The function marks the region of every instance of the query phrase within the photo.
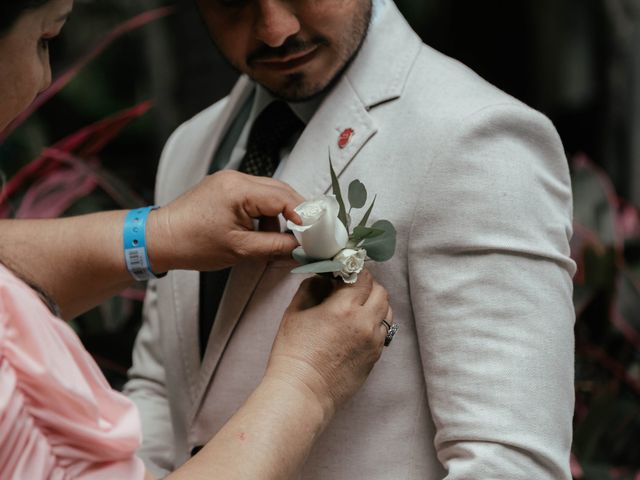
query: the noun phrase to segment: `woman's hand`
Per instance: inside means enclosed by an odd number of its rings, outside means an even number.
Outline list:
[[[160,272],[172,269],[216,270],[228,267],[243,259],[289,255],[297,245],[295,238],[289,234],[254,230],[254,220],[263,219],[272,226],[280,213],[288,220],[299,223],[300,219],[293,209],[305,200],[288,185],[270,178],[252,176],[233,171],[222,171],[207,177],[195,187],[165,207],[151,213],[147,227],[147,241],[150,260],[154,270]]]
[[[368,271],[364,270],[359,276],[358,282],[351,286],[318,277],[313,277],[304,281],[285,314],[273,347],[265,378],[279,379],[314,395],[330,418],[337,408],[354,394],[362,385],[381,354],[387,330],[381,323],[385,319],[392,324],[392,315],[386,290],[376,282]]]
[[[386,332],[381,320],[391,321],[391,312],[386,291],[375,282],[368,271],[363,271],[355,285],[337,284],[333,281],[317,277],[304,281],[285,314],[275,341],[264,378],[244,404],[200,452],[166,479],[195,479],[219,478],[238,480],[253,479],[278,480],[290,478],[298,472],[316,440],[332,418],[336,409],[356,392],[365,380],[381,353]]]

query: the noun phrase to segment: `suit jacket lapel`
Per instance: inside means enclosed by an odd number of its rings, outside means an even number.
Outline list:
[[[260,279],[266,268],[267,262],[246,261],[238,264],[232,269],[222,298],[216,316],[208,342],[199,375],[195,395],[196,401],[190,416],[190,422],[195,417],[203,399],[216,367],[233,332]],[[195,341],[193,345],[197,345],[197,335]]]
[[[186,388],[193,402],[197,397],[200,362],[198,349],[193,347],[198,345],[199,277],[199,272],[193,271],[174,271],[170,275],[173,286],[173,292],[180,292],[172,298],[175,315],[174,328],[179,343]],[[189,167],[180,170],[181,178],[179,184],[180,190],[177,194],[182,193],[196,184],[207,174],[214,153],[218,147],[226,130],[241,108],[253,89],[253,84],[243,77],[230,93],[228,101],[220,115],[215,121],[202,124],[203,133],[202,138],[206,140],[198,143],[196,149],[191,152]],[[162,203],[172,200],[176,195],[169,195],[173,198],[159,198]]]
[[[377,128],[373,120],[347,80],[343,78],[322,104],[303,133],[291,154],[282,172],[281,179],[289,184],[306,198],[314,198],[322,195],[330,189],[331,183],[329,164],[329,156],[338,177],[369,139],[376,133]],[[354,130],[349,142],[343,149],[339,145],[340,135],[347,129]]]

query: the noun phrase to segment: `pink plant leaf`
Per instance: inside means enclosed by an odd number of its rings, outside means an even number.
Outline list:
[[[16,214],[16,218],[51,218],[58,217],[74,204],[79,199],[89,194],[96,188],[97,184],[94,177],[76,169],[59,169],[32,186],[25,195]]]
[[[100,167],[99,162],[88,162],[69,153],[52,148],[50,148],[42,152],[50,158],[69,165],[80,171],[84,172],[92,176],[100,188],[107,193],[121,208],[136,208],[144,205],[144,200],[124,183],[115,176]]]
[[[96,155],[111,141],[119,134],[122,129],[135,119],[145,114],[153,106],[149,100],[118,113],[84,128],[57,142],[51,149],[57,151],[67,152],[78,157],[92,157]],[[5,185],[0,195],[0,218],[6,218],[9,214],[10,209],[8,204],[8,200],[34,178],[40,178],[50,174],[60,167],[60,160],[47,155],[46,150],[41,155],[18,171]]]
[[[618,219],[624,240],[640,239],[640,211],[634,206],[626,203],[622,204],[618,215]]]
[[[639,353],[640,351],[640,287],[633,277],[623,270],[617,281],[615,298],[611,306],[610,318],[613,325]]]
[[[130,287],[121,292],[119,295],[123,298],[134,301],[143,302],[145,297],[146,292],[145,290],[132,287]]]
[[[12,123],[4,132],[0,132],[0,144],[17,128],[21,125],[37,110],[44,104],[63,89],[79,72],[103,52],[115,41],[124,35],[130,32],[140,28],[154,21],[167,16],[175,12],[175,7],[168,6],[150,10],[138,15],[116,27],[90,51],[54,81],[49,88],[36,98],[32,105],[17,118]]]
[[[574,279],[574,283],[578,285],[582,285],[586,282],[585,273],[585,257],[587,250],[591,249],[596,255],[601,256],[605,255],[607,249],[598,234],[589,228],[575,221],[573,227],[574,232],[570,242],[571,257],[576,262],[577,270]]]
[[[572,453],[570,457],[570,468],[572,476],[575,480],[578,480],[583,478],[584,476],[584,472],[578,460],[575,455],[575,454]]]
[[[633,377],[628,373],[625,365],[621,363],[616,359],[607,354],[602,347],[591,344],[583,344],[577,346],[577,352],[596,361],[601,366],[616,378],[625,384],[638,395],[640,395],[640,380]]]
[[[613,215],[613,219],[614,223],[613,227],[614,235],[613,242],[619,267],[622,267],[624,262],[624,245],[625,241],[634,240],[640,240],[640,209],[636,206],[628,203],[617,195],[612,182],[605,172],[591,161],[585,155],[579,155],[574,158],[573,162],[574,174],[587,173],[595,178],[600,189],[606,198],[609,208]],[[593,247],[597,242],[590,242]],[[579,220],[574,224],[579,225]],[[578,203],[581,199],[577,198]]]
[[[75,154],[80,157],[91,157],[96,155],[122,131],[122,129],[132,121],[144,115],[152,106],[152,101],[145,101],[135,106],[117,113],[109,117],[84,128],[73,134],[66,137],[55,144],[53,148]]]

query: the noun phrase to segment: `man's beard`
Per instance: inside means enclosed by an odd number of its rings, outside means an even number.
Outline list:
[[[261,83],[249,72],[243,72],[241,68],[231,62],[218,47],[215,41],[212,42],[231,67],[240,73],[245,73],[255,81],[260,84],[275,97],[288,102],[304,102],[322,96],[333,88],[351,64],[359,52],[367,36],[370,24],[372,12],[372,3],[368,1],[368,7],[354,15],[353,27],[348,35],[335,41],[351,46],[343,52],[339,61],[341,65],[333,76],[327,81],[322,82],[318,81],[314,82],[305,73],[297,72],[286,75],[286,81],[279,87],[273,88]],[[307,41],[294,37],[287,39],[283,45],[276,48],[272,48],[265,45],[256,50],[248,55],[246,63],[250,68],[256,61],[281,58],[297,53],[305,51],[313,47],[323,48],[330,45],[329,39],[319,36]]]
[[[369,8],[362,12],[358,12],[354,17],[354,26],[348,38],[348,44],[353,47],[345,51],[343,56],[340,60],[341,65],[332,78],[323,83],[314,83],[305,73],[293,73],[286,76],[287,80],[282,88],[274,89],[261,85],[274,96],[288,102],[305,102],[324,95],[336,85],[358,54],[367,36],[371,18],[372,8],[370,3]],[[314,40],[321,47],[330,43],[327,39],[321,37]],[[286,47],[290,40],[294,47],[300,43],[293,37],[285,42],[281,48]],[[287,53],[296,53],[295,49]]]

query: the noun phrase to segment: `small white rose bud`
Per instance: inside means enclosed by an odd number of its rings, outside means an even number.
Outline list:
[[[292,231],[308,257],[321,260],[332,258],[347,245],[349,239],[347,229],[338,218],[339,205],[334,195],[330,195],[302,203],[295,210],[302,219],[303,225],[299,226],[289,221],[286,226]]]
[[[351,249],[345,248],[336,255],[332,260],[343,264],[342,271],[334,273],[334,277],[342,277],[343,281],[348,284],[356,283],[359,273],[363,270],[366,257],[366,250],[362,249]]]

